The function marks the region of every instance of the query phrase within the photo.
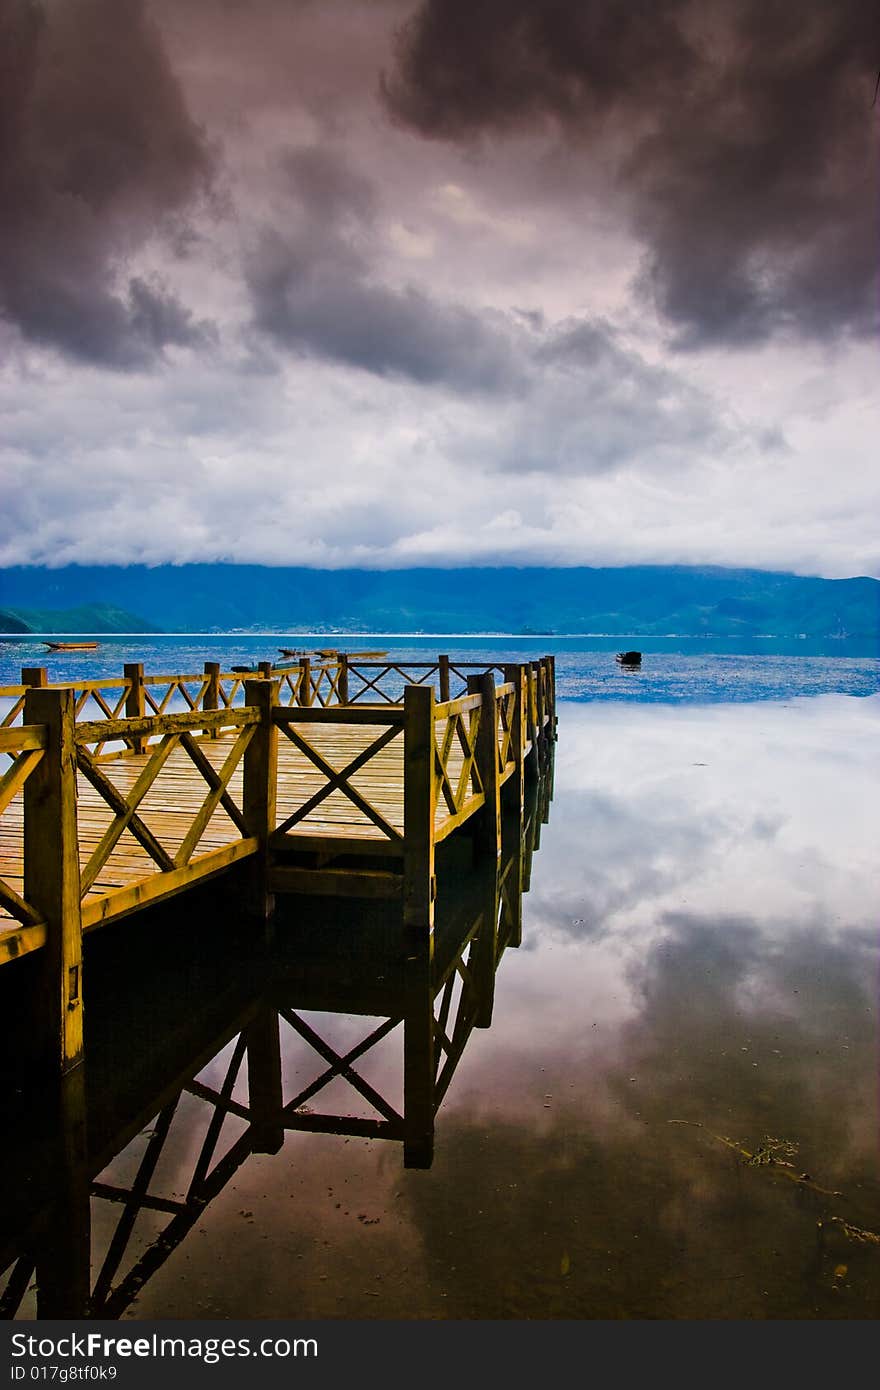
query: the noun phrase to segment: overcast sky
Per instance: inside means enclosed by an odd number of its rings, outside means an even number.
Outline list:
[[[877,146],[880,101],[872,105],[880,58],[874,7],[863,0],[220,0],[0,0],[0,565],[217,560],[318,565],[713,563],[839,576],[880,573]]]

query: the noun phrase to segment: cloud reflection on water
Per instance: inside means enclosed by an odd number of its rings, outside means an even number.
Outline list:
[[[880,1306],[880,1262],[876,1246],[848,1238],[836,1218],[880,1231],[880,1188],[877,1181],[877,823],[879,698],[822,697],[775,704],[696,707],[562,705],[554,801],[524,902],[524,946],[506,953],[498,976],[492,1028],[475,1032],[438,1116],[435,1161],[429,1172],[403,1171],[398,1153],[364,1141],[289,1135],[283,1155],[256,1159],[215,1203],[202,1231],[144,1292],[138,1317],[207,1310],[221,1316],[537,1318],[871,1318]],[[769,1137],[784,1143],[794,1169],[745,1163]],[[236,1265],[216,1273],[234,1236]]]

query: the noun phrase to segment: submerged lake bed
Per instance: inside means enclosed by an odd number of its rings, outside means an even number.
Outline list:
[[[356,1134],[287,1133],[277,1153],[252,1153],[119,1313],[126,1318],[579,1319],[872,1319],[880,1313],[880,1196],[877,1089],[880,874],[875,844],[880,808],[880,695],[872,656],[665,652],[649,655],[640,674],[615,670],[612,652],[629,640],[586,652],[551,641],[489,640],[463,648],[450,639],[406,648],[414,661],[441,646],[464,659],[555,651],[560,702],[552,803],[522,901],[522,942],[499,961],[491,1025],[471,1033],[437,1115],[433,1164],[424,1171],[405,1169],[400,1146]],[[185,1195],[208,1121],[199,1087],[220,1092],[236,1045],[232,1036],[181,1100],[149,1189],[161,1204],[139,1214],[125,1262],[146,1250],[168,1217],[160,1207]],[[340,1057],[348,1054],[370,1026],[368,1018],[317,1009],[304,1015]],[[98,1175],[105,1191],[123,1188],[138,1170],[157,1126],[147,1123]],[[356,1064],[358,1075],[383,1096],[401,1088],[400,1060],[389,1040]],[[308,1084],[316,1066],[301,1033],[281,1030],[285,1096]],[[93,1279],[120,1220],[119,1204],[92,1196]],[[364,1096],[338,1074],[325,1094],[343,1113],[366,1114]],[[185,669],[170,638],[154,669]],[[190,640],[186,655],[212,657],[211,639]],[[247,1098],[240,1077],[229,1093],[233,1106]],[[250,651],[266,658],[273,650],[263,638]]]

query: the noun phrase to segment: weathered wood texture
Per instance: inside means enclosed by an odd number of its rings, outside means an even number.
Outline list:
[[[496,845],[499,790],[511,779],[521,807],[523,770],[539,731],[555,736],[552,662],[497,668],[505,682],[495,688],[491,670],[471,680],[471,692],[438,703],[434,691],[472,674],[443,659],[421,665],[399,704],[386,697],[413,669],[386,662],[334,663],[330,683],[336,696],[355,678],[374,701],[324,705],[312,666],[298,667],[298,681],[308,677],[307,703],[284,705],[281,677],[230,679],[212,667],[199,676],[146,677],[134,663],[112,699],[100,682],[84,682],[71,689],[47,686],[42,667],[23,673],[29,682],[12,691],[29,723],[0,726],[0,962],[42,946],[48,937],[41,855],[63,865],[65,901],[72,901],[77,882],[84,931],[171,895],[252,855],[260,857],[262,882],[267,886],[272,858],[295,849],[319,856],[314,869],[327,871],[320,891],[344,891],[338,869],[326,870],[342,854],[384,859],[403,876],[410,920],[429,930],[433,846],[479,812],[481,845]],[[43,805],[48,767],[64,765],[67,782],[43,815],[43,848],[25,849],[25,805]],[[399,896],[394,883],[367,861],[360,872],[365,895]],[[301,864],[286,880],[287,892],[306,884]],[[31,714],[44,707],[52,718],[35,723]],[[185,689],[184,711],[170,708]]]
[[[33,687],[25,698],[25,717],[28,723],[45,727],[46,745],[30,776],[24,781],[22,799],[23,825],[23,901],[33,907],[45,928],[45,945],[42,954],[42,1001],[46,1031],[63,1072],[69,1070],[81,1060],[83,1040],[82,1003],[82,935],[79,857],[77,852],[76,759],[73,691]]]

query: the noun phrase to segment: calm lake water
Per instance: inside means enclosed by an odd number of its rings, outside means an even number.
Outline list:
[[[401,1143],[370,1137],[357,1124],[402,1106],[399,1028],[351,1063],[359,1090],[341,1068],[300,1113],[338,1115],[340,1133],[286,1132],[278,1152],[247,1153],[203,1204],[184,1212],[224,1082],[228,1108],[210,1163],[234,1149],[248,1092],[246,1064],[229,1079],[252,977],[264,992],[254,1029],[279,1016],[284,1101],[300,1095],[380,1024],[395,1000],[397,958],[380,906],[283,922],[268,991],[263,976],[173,955],[153,965],[168,985],[157,1010],[120,1000],[122,1018],[94,1018],[96,1067],[88,1080],[92,1149],[108,1148],[90,1205],[92,1278],[124,1291],[113,1314],[124,1318],[733,1319],[870,1319],[880,1315],[880,1207],[878,1081],[880,698],[875,655],[717,650],[618,638],[588,651],[550,639],[442,643],[451,654],[519,658],[556,650],[560,711],[552,804],[527,868],[520,945],[503,951],[495,979],[491,1025],[469,1031],[437,1114],[433,1163],[426,1170],[404,1168]],[[116,674],[132,658],[161,670],[274,655],[267,639],[176,639],[103,645],[88,674]],[[115,1267],[104,1263],[124,1208],[119,1199],[146,1160],[155,1162],[147,1190],[154,1206],[139,1211]],[[480,972],[472,954],[443,1021],[449,1045],[467,980]],[[620,673],[609,654],[631,644],[646,653],[642,673]],[[465,873],[451,863],[439,879],[440,902],[463,892]],[[127,1096],[132,1100],[123,1146],[110,1142]],[[236,932],[221,903],[211,906],[220,931]],[[137,1113],[157,1095],[175,1111]],[[41,1097],[18,1097],[16,1104],[37,1116]],[[34,1316],[33,1287],[18,1315]],[[114,966],[95,959],[92,981]],[[437,640],[405,649],[422,656]]]
[[[393,658],[402,662],[434,659],[440,650],[462,661],[533,660],[547,653],[555,653],[558,696],[565,699],[708,703],[787,698],[791,696],[830,693],[865,695],[880,691],[880,644],[874,640],[645,638],[636,635],[608,638],[560,637],[391,637],[383,635],[357,635],[348,639],[327,635],[213,635],[100,637],[98,651],[52,655],[41,641],[17,639],[0,640],[0,685],[17,683],[21,666],[46,666],[50,681],[84,678],[121,678],[124,662],[143,661],[146,674],[200,673],[206,660],[219,660],[224,670],[265,660],[281,661],[279,646],[301,649],[341,643],[349,650],[385,647]],[[618,667],[612,658],[617,651],[632,648],[643,651],[642,669],[632,672]]]

